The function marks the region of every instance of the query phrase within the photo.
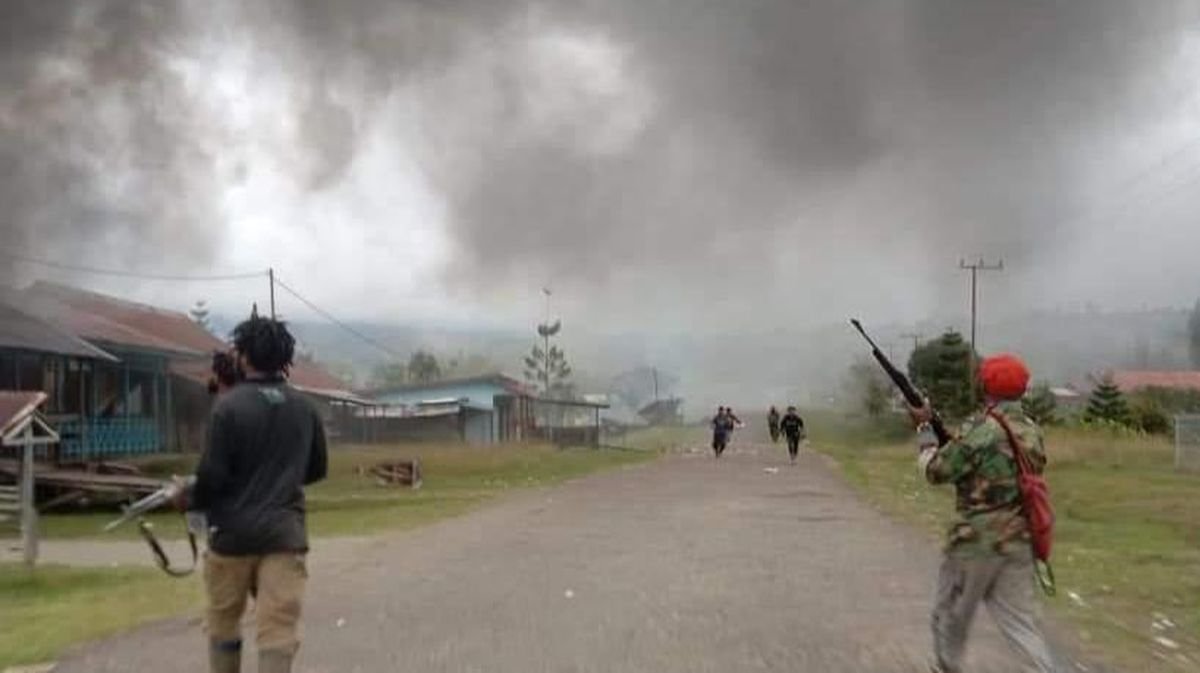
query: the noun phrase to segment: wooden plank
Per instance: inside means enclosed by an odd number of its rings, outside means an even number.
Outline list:
[[[142,476],[115,474],[103,474],[73,470],[58,470],[42,465],[36,467],[35,479],[41,485],[83,488],[87,490],[122,490],[138,493],[151,493],[162,486],[161,480]],[[18,461],[0,461],[0,474],[18,476],[20,467]]]

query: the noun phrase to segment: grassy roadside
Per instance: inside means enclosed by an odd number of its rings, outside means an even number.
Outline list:
[[[562,449],[539,445],[521,445],[478,448],[424,444],[378,448],[344,447],[331,453],[330,479],[309,490],[310,528],[314,536],[364,535],[381,531],[409,528],[464,513],[513,490],[554,484],[601,470],[648,461],[659,455],[657,451]],[[150,568],[110,568],[84,569],[43,566],[31,572],[20,566],[0,564],[0,668],[54,659],[69,646],[115,634],[144,623],[187,612],[201,604],[199,582],[173,580]],[[358,471],[379,461],[420,456],[425,478],[423,488],[416,490],[382,487]],[[109,512],[45,516],[41,521],[48,538],[84,539],[97,537],[100,526],[114,516]],[[153,517],[164,538],[182,533],[178,514],[163,514]],[[155,467],[166,474],[188,472],[189,462],[172,459]],[[116,538],[137,536],[131,526]]]
[[[85,569],[45,566],[30,571],[17,564],[0,564],[0,652],[0,671],[9,666],[52,660],[71,645],[123,631],[141,624],[183,613],[201,604],[199,582],[173,580],[152,569]]]
[[[1180,473],[1173,470],[1171,446],[1161,439],[1113,435],[1105,432],[1053,428],[1049,431],[1047,447],[1051,462],[1047,472],[1058,517],[1054,563],[1059,585],[1059,597],[1046,600],[1049,608],[1083,642],[1121,670],[1200,671],[1200,485],[1200,475]],[[870,427],[831,419],[814,443],[838,462],[849,481],[881,509],[929,531],[931,538],[939,535],[952,513],[952,490],[928,487],[915,471],[913,450],[905,426]]]
[[[363,535],[384,530],[401,529],[460,514],[510,489],[553,484],[601,469],[642,462],[658,455],[657,446],[634,436],[636,450],[557,449],[546,445],[506,445],[483,448],[436,444],[412,444],[377,447],[340,447],[330,452],[330,478],[308,489],[309,523],[312,534],[317,537]],[[61,513],[42,517],[42,534],[49,539],[100,538],[100,528],[117,515],[110,509],[79,513]],[[414,490],[380,487],[370,475],[360,474],[359,468],[367,468],[380,461],[420,458],[424,475],[424,487]],[[144,465],[147,472],[163,477],[193,472],[195,457],[166,457]],[[162,512],[149,517],[160,536],[166,539],[183,536],[182,520],[176,513]],[[129,525],[105,535],[103,539],[138,539],[135,526]]]

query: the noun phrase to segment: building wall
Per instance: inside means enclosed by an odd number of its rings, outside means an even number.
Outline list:
[[[465,410],[463,438],[466,443],[473,445],[486,445],[494,443],[495,433],[494,420],[496,416],[495,412],[480,412],[472,410]]]

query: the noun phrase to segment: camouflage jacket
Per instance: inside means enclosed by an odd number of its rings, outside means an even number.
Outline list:
[[[949,530],[947,553],[958,556],[1002,555],[1029,548],[1029,536],[1017,481],[1018,473],[1011,446],[1003,428],[995,419],[988,417],[986,408],[964,424],[958,436],[939,449],[931,431],[923,428],[918,437],[921,450],[920,467],[928,481],[934,484],[954,483],[956,491],[956,508],[960,517]],[[1040,472],[1046,463],[1042,433],[1038,426],[1023,413],[1019,402],[1007,402],[994,407],[994,411],[1005,417],[1025,448],[1035,468]]]

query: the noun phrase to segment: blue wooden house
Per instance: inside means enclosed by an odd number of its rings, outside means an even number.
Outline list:
[[[476,445],[529,440],[542,440],[580,445],[599,444],[600,410],[608,408],[608,403],[583,399],[572,400],[546,399],[538,397],[533,387],[500,373],[482,376],[413,384],[378,390],[368,394],[374,406],[360,410],[358,414],[369,416],[366,426],[384,430],[364,439],[371,441],[394,441],[402,439],[456,439]]]
[[[64,361],[47,354],[40,359],[40,365],[26,364],[29,372],[38,367],[42,372],[40,382],[21,382],[22,387],[37,385],[51,396],[46,415],[57,425],[62,439],[57,451],[59,460],[85,460],[156,453],[174,448],[175,418],[170,363],[178,359],[203,361],[212,350],[202,347],[194,332],[205,332],[184,315],[60,285],[38,283],[8,298],[48,327],[85,344],[98,356]]]
[[[51,396],[46,409],[62,437],[58,452],[59,460],[88,460],[200,449],[212,400],[205,390],[212,352],[227,345],[182,313],[62,285],[42,282],[6,296],[8,311],[19,311],[26,318],[3,323],[23,326],[19,336],[13,326],[7,343],[0,336],[0,390],[7,386],[5,362],[19,363],[19,375],[7,377],[17,389],[42,390]],[[312,362],[299,360],[289,374],[289,382],[312,400],[327,418],[332,405],[363,405],[344,384]],[[28,350],[36,343],[55,344],[53,352]]]
[[[376,407],[374,418],[386,419],[378,423],[388,427],[386,439],[458,439],[471,444],[488,444],[521,439],[532,425],[532,391],[523,383],[501,374],[489,375],[399,386],[374,391],[369,396]]]

